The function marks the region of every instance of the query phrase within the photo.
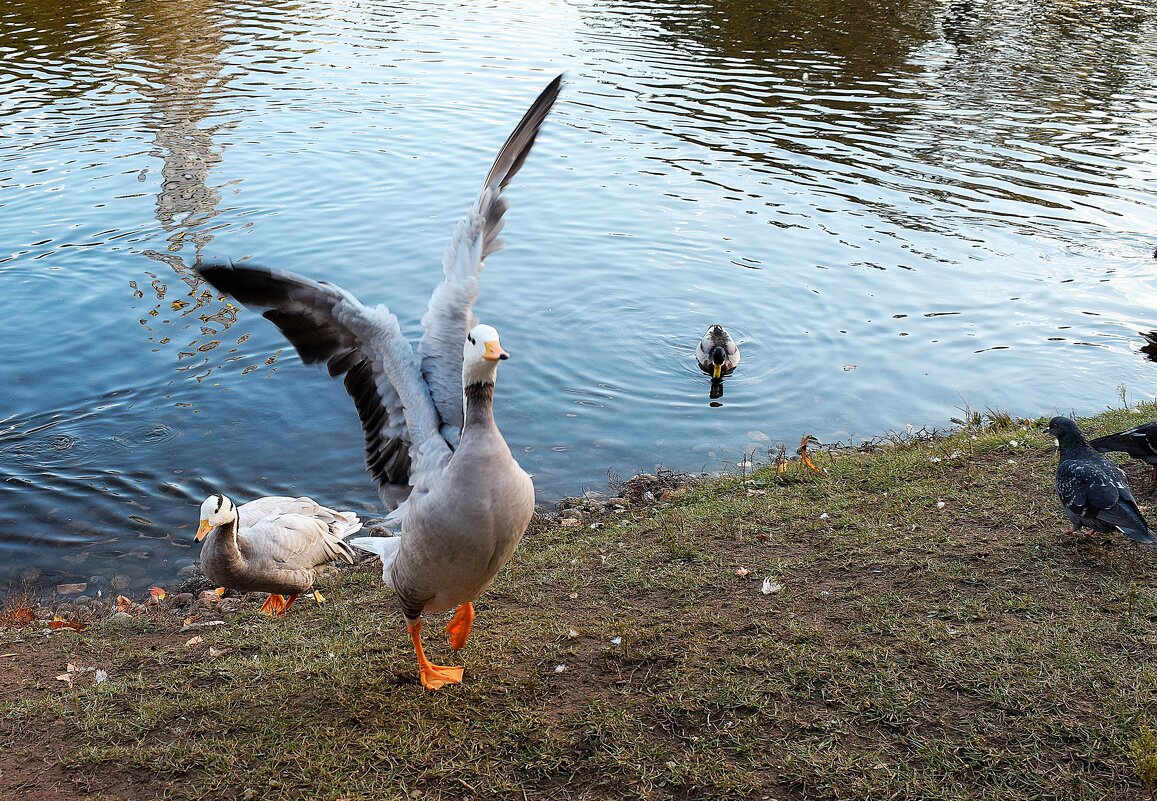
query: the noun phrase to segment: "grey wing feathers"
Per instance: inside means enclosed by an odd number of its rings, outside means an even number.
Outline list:
[[[339,560],[353,563],[353,550],[325,521],[315,517],[293,513],[269,516],[260,520],[244,534],[256,562],[262,557],[268,558],[283,569],[309,570]],[[348,533],[360,529],[360,525]]]
[[[523,116],[498,153],[479,195],[466,217],[458,223],[443,259],[444,279],[434,291],[422,321],[425,331],[419,344],[422,369],[441,419],[443,436],[455,446],[463,419],[461,375],[462,345],[475,322],[472,309],[478,293],[478,275],[486,258],[501,247],[499,236],[508,204],[501,193],[523,164],[535,141],[537,133],[559,94],[562,78],[560,74],[545,88]]]
[[[1115,451],[1125,453],[1135,458],[1141,459],[1151,464],[1157,464],[1157,422],[1142,425],[1128,431],[1096,438],[1090,441],[1089,445],[1098,451],[1105,452]]]
[[[355,405],[364,431],[367,468],[377,483],[384,503],[393,510],[407,493],[411,477],[411,460],[426,439],[438,436],[438,418],[411,347],[401,334],[397,318],[383,306],[368,308],[336,285],[253,265],[212,265],[198,268],[202,276],[220,291],[227,292],[243,304],[258,309],[284,333],[306,363],[325,362],[332,376],[344,375],[344,384]]]

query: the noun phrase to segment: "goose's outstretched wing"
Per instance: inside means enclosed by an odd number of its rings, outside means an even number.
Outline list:
[[[463,418],[461,369],[462,365],[462,348],[468,333],[475,324],[472,308],[478,293],[478,275],[487,256],[501,248],[500,233],[508,204],[501,192],[522,166],[534,143],[537,133],[559,94],[562,81],[561,74],[545,88],[524,115],[500,150],[481,191],[465,218],[459,222],[443,258],[444,280],[434,289],[422,321],[424,331],[418,350],[421,360],[421,368],[441,420],[443,437],[456,446]]]
[[[201,275],[218,290],[230,294],[243,305],[259,310],[282,331],[306,364],[325,363],[331,376],[344,376],[344,384],[357,409],[365,437],[366,464],[388,509],[395,509],[408,495],[411,487],[424,488],[449,460],[450,449],[439,433],[439,419],[412,348],[402,334],[396,317],[385,306],[367,307],[338,286],[259,266],[226,264],[197,267]]]

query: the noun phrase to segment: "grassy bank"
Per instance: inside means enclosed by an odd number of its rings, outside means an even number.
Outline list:
[[[1157,551],[1117,539],[1072,537],[1052,491],[1054,442],[1032,426],[1007,423],[816,460],[828,471],[820,477],[764,470],[678,488],[665,481],[600,510],[589,504],[535,524],[514,560],[483,599],[465,658],[465,683],[438,693],[422,690],[397,608],[372,565],[327,584],[328,605],[299,602],[283,620],[265,619],[248,599],[174,607],[171,599],[137,607],[78,632],[37,621],[0,630],[0,797],[25,799],[389,799],[400,798],[977,799],[1147,799],[1132,747],[1157,719]],[[1157,417],[1153,404],[1138,414],[1118,410],[1084,422],[1088,432],[1103,433]],[[1143,465],[1121,461],[1144,508],[1156,498]],[[434,661],[452,659],[434,620],[427,627],[427,648]]]

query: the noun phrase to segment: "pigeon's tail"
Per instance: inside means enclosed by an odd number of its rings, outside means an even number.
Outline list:
[[[1122,532],[1131,539],[1139,543],[1146,544],[1157,544],[1157,534],[1151,529],[1146,527],[1135,529],[1122,527]]]
[[[1120,433],[1099,437],[1090,441],[1089,445],[1099,452],[1121,452],[1136,458],[1145,460],[1151,464],[1157,461],[1157,428],[1152,423],[1138,428]]]
[[[1131,447],[1132,443],[1126,434],[1114,434],[1096,438],[1089,441],[1089,445],[1097,451],[1101,453],[1105,453],[1119,451],[1127,452],[1127,449]]]
[[[1145,544],[1157,544],[1157,533],[1150,528],[1135,504],[1122,498],[1120,502],[1110,510],[1102,511],[1098,516],[1099,521],[1113,525],[1129,538],[1137,542]]]

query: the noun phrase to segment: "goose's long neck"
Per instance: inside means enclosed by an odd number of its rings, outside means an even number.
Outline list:
[[[223,524],[214,529],[210,534],[208,545],[216,555],[231,562],[240,563],[242,559],[238,546],[237,535],[239,520],[235,518],[231,521]]]
[[[464,435],[472,429],[483,427],[494,427],[493,400],[495,385],[491,380],[469,384],[464,390],[465,408],[463,428]]]

